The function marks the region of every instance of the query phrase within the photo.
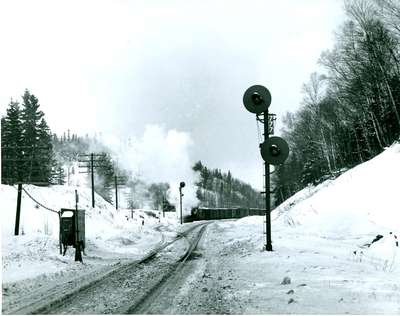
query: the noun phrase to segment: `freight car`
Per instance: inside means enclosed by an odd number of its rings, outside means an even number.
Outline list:
[[[191,210],[191,215],[184,218],[184,222],[189,222],[201,220],[215,220],[224,219],[241,218],[246,216],[261,215],[265,215],[265,209],[251,208],[242,208],[238,207],[234,208],[214,208],[196,207]]]

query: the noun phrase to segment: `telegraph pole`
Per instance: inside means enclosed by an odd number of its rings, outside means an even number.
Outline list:
[[[94,155],[95,154],[91,153],[90,158],[91,181],[92,193],[92,208],[96,207],[95,206],[94,186]]]
[[[118,188],[117,177],[115,174],[114,178],[115,182],[115,205],[117,211],[118,209]]]
[[[17,164],[17,174],[16,178],[10,174],[2,174],[2,180],[9,184],[18,184],[16,215],[14,231],[14,235],[18,236],[19,234],[21,207],[23,184],[28,184],[47,185],[50,183],[41,178],[40,174],[45,170],[41,168],[41,166],[36,167],[32,165],[33,157],[35,157],[35,161],[40,163],[48,161],[48,154],[51,148],[44,146],[38,146],[32,145],[30,146],[2,146],[1,150],[4,155],[2,162],[3,164],[12,163]],[[34,179],[31,177],[33,170],[37,173]],[[30,157],[23,153],[30,152]],[[26,171],[24,165],[29,166]]]
[[[15,229],[15,236],[19,235],[20,214],[21,210],[21,206],[22,190],[22,183],[18,183],[18,187],[17,204],[16,214]]]
[[[90,160],[86,160],[80,159],[77,161],[80,163],[84,163],[84,165],[79,165],[79,168],[84,168],[87,170],[82,172],[81,171],[78,173],[85,174],[90,173],[91,177],[91,182],[92,208],[96,207],[95,206],[95,196],[94,187],[95,189],[94,182],[94,169],[100,167],[104,167],[100,164],[104,161],[104,158],[105,154],[96,154],[92,153],[88,155],[79,155],[79,157],[86,157]],[[99,158],[94,158],[97,157]]]
[[[126,185],[128,180],[129,179],[125,176],[120,176],[116,175],[114,176],[115,192],[115,206],[117,211],[118,209],[118,186],[121,185]]]

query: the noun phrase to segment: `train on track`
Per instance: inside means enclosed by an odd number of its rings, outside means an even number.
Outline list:
[[[184,216],[184,222],[190,222],[202,220],[211,220],[228,219],[241,218],[246,216],[261,215],[265,215],[265,209],[236,207],[232,208],[214,208],[196,207],[191,210],[191,216]]]

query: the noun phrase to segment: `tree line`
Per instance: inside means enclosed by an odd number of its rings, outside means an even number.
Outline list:
[[[210,169],[203,165],[201,161],[197,161],[193,167],[193,170],[199,174],[199,179],[196,184],[197,188],[196,194],[201,206],[206,207],[249,207],[260,208],[265,207],[264,199],[259,192],[253,189],[250,185],[239,180],[233,177],[230,171],[227,173],[222,173],[220,169]]]
[[[273,181],[276,188],[275,203],[278,204],[309,184],[316,184],[328,178],[335,177],[345,170],[370,159],[383,151],[385,147],[390,146],[394,141],[399,140],[400,130],[400,2],[391,0],[357,0],[344,2],[347,19],[337,32],[334,48],[322,53],[319,62],[325,70],[324,74],[312,73],[308,83],[304,84],[302,107],[295,113],[287,113],[284,118],[283,137],[288,141],[291,152],[285,165],[278,167],[273,177]]]
[[[7,184],[14,184],[18,182],[46,184],[51,182],[54,177],[54,172],[57,168],[57,162],[53,157],[52,134],[44,117],[44,113],[39,109],[40,104],[37,98],[26,89],[22,97],[22,104],[11,99],[5,116],[1,118],[1,137],[2,145],[1,149],[2,167],[1,182]]]

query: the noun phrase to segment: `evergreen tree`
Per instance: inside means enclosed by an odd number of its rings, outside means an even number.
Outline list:
[[[23,96],[22,125],[22,145],[24,148],[24,174],[23,179],[27,182],[33,182],[50,183],[51,180],[52,152],[50,131],[44,119],[44,113],[38,109],[40,105],[37,98],[26,89]]]
[[[24,95],[22,96],[23,100],[22,120],[23,136],[23,144],[27,146],[37,145],[39,138],[39,125],[44,115],[44,113],[38,109],[40,105],[37,98],[26,89]]]
[[[2,148],[1,152],[2,164],[2,183],[13,184],[22,179],[22,164],[21,166],[22,152],[20,148],[19,148],[22,144],[21,109],[20,111],[19,103],[11,100],[5,116],[1,120],[1,134]]]
[[[115,172],[113,164],[111,157],[108,153],[103,152],[101,158],[93,164],[96,166],[95,171],[95,192],[101,196],[107,201],[111,203],[113,202],[112,194],[112,190],[114,186],[115,178],[114,180]]]
[[[40,168],[39,166],[40,174],[40,178],[45,182],[52,182],[55,173],[57,173],[57,169],[59,169],[59,165],[56,160],[54,156],[52,141],[52,135],[50,129],[47,124],[46,119],[42,118],[39,124],[38,129],[38,146],[42,147],[47,149],[39,151],[42,153],[41,157]],[[55,177],[59,180],[59,176],[59,175]]]

